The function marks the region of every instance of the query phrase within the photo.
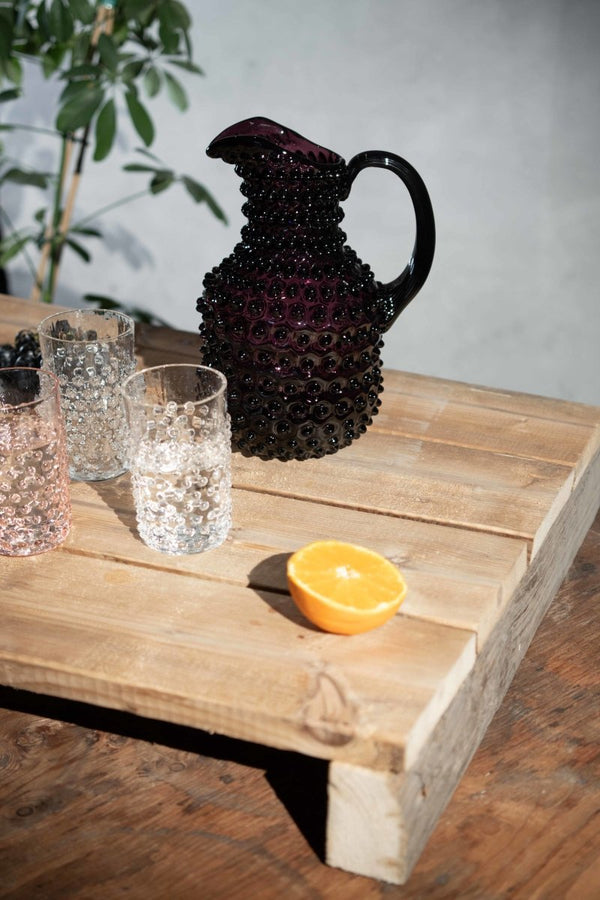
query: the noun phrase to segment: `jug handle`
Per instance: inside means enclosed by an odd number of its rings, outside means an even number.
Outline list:
[[[396,279],[379,287],[379,298],[380,306],[378,311],[383,330],[387,330],[416,295],[426,281],[432,265],[435,249],[435,223],[433,211],[428,192],[420,175],[406,160],[392,153],[383,151],[364,151],[351,159],[347,165],[348,183],[348,193],[354,180],[360,171],[371,166],[390,169],[401,179],[407,188],[413,204],[416,222],[416,235],[412,255],[406,267]]]

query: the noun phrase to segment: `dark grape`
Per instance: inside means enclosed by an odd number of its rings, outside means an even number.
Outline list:
[[[14,361],[16,357],[16,349],[10,344],[4,344],[0,346],[0,368],[11,367],[15,365]]]
[[[27,348],[18,352],[15,359],[14,365],[33,368],[41,368],[41,363],[39,352],[37,352],[31,348]]]
[[[27,330],[20,330],[15,337],[14,344],[7,343],[0,346],[0,368],[6,368],[16,366],[20,366],[32,368],[40,368],[42,364],[41,352],[38,337],[34,332]]]

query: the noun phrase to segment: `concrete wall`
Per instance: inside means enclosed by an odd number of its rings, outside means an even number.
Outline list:
[[[179,187],[158,198],[140,200],[101,219],[107,241],[96,249],[91,267],[72,258],[63,265],[60,300],[76,306],[85,291],[104,293],[155,311],[177,327],[196,330],[199,320],[194,308],[204,273],[231,251],[243,222],[239,180],[230,166],[205,157],[206,144],[226,126],[251,115],[266,115],[349,158],[364,149],[390,149],[412,162],[428,185],[437,219],[438,252],[427,284],[388,334],[383,358],[387,366],[472,382],[600,404],[600,315],[598,309],[598,229],[600,222],[600,171],[597,160],[600,131],[600,4],[595,0],[288,0],[190,0],[197,62],[206,70],[205,78],[185,78],[193,103],[184,115],[162,101],[151,106],[159,135],[152,150],[180,172],[188,172],[211,189],[231,220],[227,228],[189,200]],[[361,174],[345,206],[347,239],[383,282],[392,278],[404,267],[413,245],[412,214],[405,188],[389,173],[375,169]],[[78,216],[142,186],[143,178],[119,173],[120,162],[131,161],[139,141],[127,130],[118,152],[102,165],[89,164],[78,199]],[[23,154],[33,162],[48,161],[51,145],[37,138],[23,143]],[[41,124],[47,118],[47,88],[40,86],[35,110],[19,110]],[[16,194],[7,194],[4,202],[17,219],[27,213]],[[13,293],[29,291],[26,274],[12,267]]]

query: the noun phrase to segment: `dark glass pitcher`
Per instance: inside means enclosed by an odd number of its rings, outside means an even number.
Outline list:
[[[233,125],[215,137],[206,153],[233,165],[242,180],[241,191],[247,200],[242,209],[248,220],[231,255],[205,276],[197,307],[202,316],[203,363],[221,370],[227,378],[234,450],[266,459],[307,459],[335,452],[363,434],[378,411],[382,386],[381,360],[382,336],[424,284],[432,263],[435,245],[435,225],[430,199],[421,177],[406,161],[392,153],[377,151],[361,152],[348,163],[336,154],[265,118],[254,118]],[[391,169],[407,186],[416,215],[416,237],[412,256],[400,275],[387,285],[376,281],[371,270],[346,243],[346,234],[339,228],[343,215],[339,203],[347,198],[356,175],[369,165]]]

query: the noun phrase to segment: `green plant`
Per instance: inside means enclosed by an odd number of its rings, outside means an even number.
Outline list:
[[[46,192],[47,204],[36,212],[32,226],[16,228],[0,206],[3,237],[0,243],[0,269],[19,255],[25,259],[33,278],[32,298],[53,302],[62,253],[67,247],[87,262],[92,258],[86,244],[102,235],[91,223],[108,210],[146,194],[158,194],[179,182],[195,202],[206,204],[215,216],[225,222],[225,215],[207,189],[189,175],[180,175],[149,151],[157,131],[146,103],[164,90],[173,104],[183,112],[188,108],[188,96],[179,74],[197,76],[203,72],[193,60],[190,32],[191,20],[185,5],[177,0],[126,0],[96,4],[87,0],[49,0],[0,2],[0,102],[14,113],[25,100],[26,60],[39,65],[43,76],[61,85],[52,128],[36,128],[13,121],[0,123],[0,129],[7,137],[0,145],[0,189],[7,183]],[[75,198],[89,152],[95,163],[102,163],[111,153],[122,117],[129,121],[145,147],[139,150],[144,160],[123,166],[128,171],[149,176],[149,183],[141,190],[73,220]],[[28,169],[10,155],[10,134],[24,128],[57,136],[56,170],[52,172]]]

